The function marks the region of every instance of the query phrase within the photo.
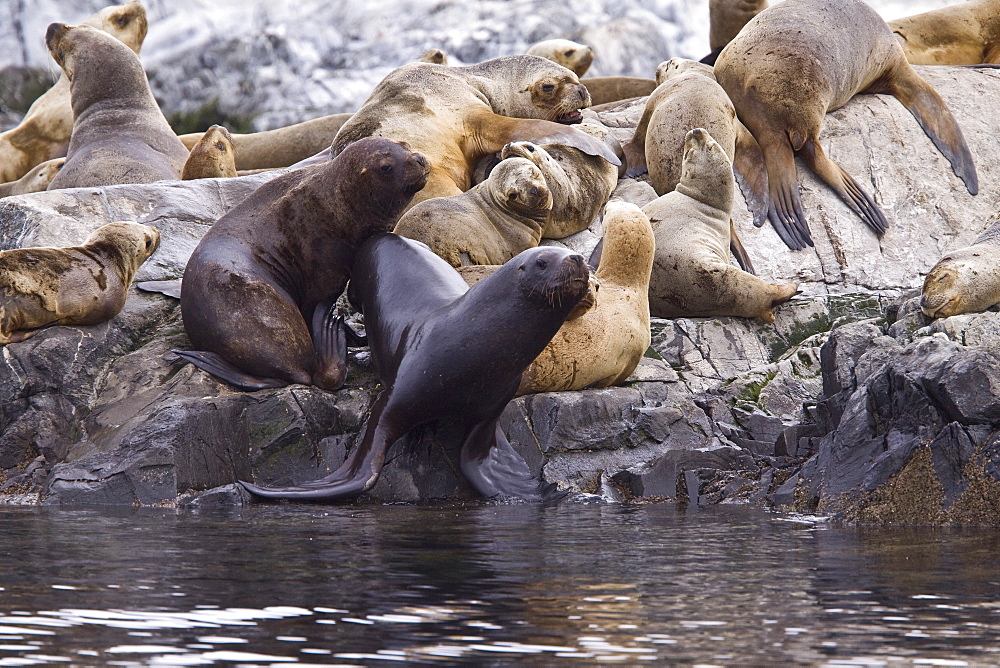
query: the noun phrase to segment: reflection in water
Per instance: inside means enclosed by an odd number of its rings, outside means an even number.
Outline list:
[[[997,532],[864,530],[831,527],[823,521],[731,506],[682,513],[671,505],[620,506],[568,504],[553,509],[536,506],[264,506],[218,515],[155,510],[113,511],[0,508],[0,666],[65,663],[76,665],[168,665],[425,662],[460,663],[569,662],[789,663],[867,665],[901,661],[942,665],[997,662]]]

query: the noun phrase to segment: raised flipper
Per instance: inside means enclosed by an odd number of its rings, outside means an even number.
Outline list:
[[[826,155],[818,141],[809,138],[797,152],[815,174],[827,183],[850,208],[857,213],[880,237],[889,226],[883,213],[871,197],[859,187],[852,177]]]
[[[799,197],[797,176],[792,147],[785,137],[763,144],[769,147],[766,155],[770,199],[768,209],[768,218],[781,239],[791,250],[800,250],[813,244]]]
[[[587,263],[590,268],[592,273],[597,271],[599,267],[601,257],[603,249],[603,236],[593,250],[587,262]]]
[[[532,474],[524,458],[513,449],[496,420],[487,420],[473,426],[463,442],[460,458],[460,468],[472,486],[484,497],[494,499],[515,498],[530,501],[550,502],[559,500],[566,495],[553,484],[545,482]]]
[[[173,279],[169,280],[145,281],[135,283],[137,287],[140,291],[159,293],[180,300],[181,284],[181,279]]]
[[[383,467],[388,449],[403,434],[381,419],[388,401],[389,392],[384,392],[373,405],[362,437],[339,468],[329,475],[317,480],[290,487],[263,487],[244,481],[238,481],[251,493],[265,498],[330,500],[353,497],[362,494],[374,485]]]
[[[315,154],[303,159],[291,165],[288,169],[298,169],[304,167],[320,164],[323,164],[333,159],[332,149],[328,147]]]
[[[647,103],[639,120],[632,138],[623,148],[627,168],[624,176],[628,178],[635,178],[648,172],[648,168],[645,153],[645,144],[649,121],[653,111]]]
[[[712,50],[709,54],[702,58],[699,62],[710,65],[714,66],[718,57],[724,48],[724,46],[720,46]]]
[[[346,336],[348,346],[353,347],[368,347],[368,340],[366,335],[360,334],[344,321],[343,325]]]
[[[333,391],[342,386],[347,373],[347,336],[342,316],[336,316],[335,302],[317,304],[314,310],[311,326],[311,331],[316,358],[316,368],[311,382],[322,389]]]
[[[232,364],[220,355],[214,352],[198,351],[184,351],[173,349],[171,353],[216,377],[229,383],[239,389],[247,391],[283,387],[290,383],[281,379],[262,378],[249,374]]]
[[[730,226],[731,234],[730,249],[743,271],[756,276],[755,271],[750,258],[746,250],[738,236],[733,219],[730,217]]]
[[[951,164],[954,172],[965,184],[969,193],[975,196],[978,192],[978,177],[972,156],[958,123],[938,93],[908,65],[904,63],[905,67],[897,67],[890,81],[886,84],[886,88],[908,109],[937,148]]]
[[[733,167],[734,175],[753,218],[753,222],[756,227],[761,227],[768,218],[769,201],[767,171],[763,153],[757,141],[746,127],[737,120]]]
[[[509,142],[518,141],[529,141],[537,144],[556,143],[575,148],[588,154],[602,157],[615,166],[621,166],[622,162],[612,149],[604,142],[576,128],[545,120],[519,119],[484,112],[475,119],[480,121],[477,130],[485,153],[498,152]]]

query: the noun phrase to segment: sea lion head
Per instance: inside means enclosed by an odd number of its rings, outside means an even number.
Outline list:
[[[138,55],[148,30],[148,21],[145,9],[139,1],[132,1],[121,4],[107,7],[85,20],[82,24],[91,26],[110,34],[133,50]]]
[[[448,60],[447,55],[443,50],[436,48],[431,48],[426,51],[418,58],[418,62],[423,62],[441,65],[448,65]]]
[[[375,136],[363,138],[349,145],[329,164],[336,165],[333,186],[341,194],[344,202],[360,220],[370,221],[373,212],[384,228],[373,232],[391,232],[396,222],[416,193],[425,186],[430,170],[429,162],[422,154],[412,151],[408,143],[394,141]],[[365,238],[374,231],[367,227],[363,233]]]
[[[561,247],[541,246],[524,251],[508,262],[515,268],[521,293],[528,303],[545,310],[554,309],[565,318],[587,294],[590,288],[590,271],[582,255]]]
[[[984,311],[1000,301],[1000,286],[990,268],[991,262],[988,250],[974,245],[949,253],[932,268],[925,278],[922,288],[920,302],[921,311],[930,318],[942,318],[960,314]]]
[[[524,91],[528,93],[535,114],[517,113],[506,114],[528,118],[532,117],[567,124],[579,123],[582,119],[581,109],[590,106],[591,98],[588,89],[581,84],[576,74],[570,70],[542,57],[525,55],[518,58],[525,59],[525,75],[530,78]]]
[[[583,76],[589,68],[593,61],[593,49],[589,46],[564,39],[550,39],[534,44],[525,52],[529,55],[534,55],[546,58],[571,70],[578,76]]]
[[[713,68],[707,64],[685,58],[675,57],[661,63],[657,68],[655,78],[657,85],[660,85],[671,78],[686,73],[693,72],[703,74],[715,79]]]
[[[490,193],[498,206],[511,210],[520,215],[541,222],[547,218],[553,206],[553,198],[544,176],[537,166],[529,160],[517,157],[512,157],[501,161],[491,172],[487,182]]]
[[[501,159],[505,160],[512,157],[518,157],[529,160],[542,170],[543,174],[552,169],[552,165],[557,161],[542,147],[532,142],[526,141],[517,141],[506,144],[501,152]]]
[[[719,209],[730,210],[734,185],[731,163],[724,150],[704,128],[695,128],[686,133],[683,154],[683,160],[680,180],[676,187],[677,191]]]
[[[73,26],[60,23],[51,23],[46,32],[46,44],[50,53],[72,83],[76,82],[77,71],[88,71],[101,80],[85,86],[85,91],[76,86],[72,87],[74,109],[85,108],[95,100],[106,97],[108,83],[116,79],[134,78],[140,75],[145,79],[145,73],[137,56],[121,42],[107,33],[88,25]],[[113,80],[107,72],[112,68],[117,71]]]
[[[237,176],[236,163],[236,153],[231,134],[225,127],[218,125],[212,125],[192,148],[182,173],[182,179],[233,177]]]
[[[130,283],[139,267],[156,251],[160,242],[160,233],[156,228],[132,222],[113,222],[102,226],[93,232],[83,244],[114,260],[125,284]]]

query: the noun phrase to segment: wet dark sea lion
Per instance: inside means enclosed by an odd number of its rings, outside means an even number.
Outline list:
[[[530,500],[549,500],[561,496],[554,486],[535,478],[499,428],[498,419],[517,389],[523,372],[542,350],[589,289],[589,272],[582,256],[562,248],[542,247],[526,250],[469,289],[459,273],[422,244],[393,234],[372,237],[357,250],[348,298],[362,314],[376,372],[385,389],[373,405],[365,429],[343,465],[323,479],[293,487],[269,488],[243,483],[253,493],[271,498],[334,499],[358,495],[374,486],[392,444],[418,425],[441,420],[466,426],[459,467],[474,488],[486,498],[513,497]]]
[[[769,220],[788,247],[798,249],[813,245],[800,200],[794,157],[799,156],[837,195],[879,235],[887,228],[887,221],[876,203],[844,170],[826,155],[818,139],[826,112],[840,108],[857,93],[882,93],[894,95],[912,114],[973,195],[978,192],[978,178],[973,160],[958,124],[937,92],[914,71],[889,27],[874,10],[860,0],[784,0],[755,16],[720,54],[715,67],[716,78],[732,100],[739,117],[758,142],[764,154],[771,201]]]
[[[333,161],[289,172],[264,184],[222,218],[205,235],[189,259],[182,282],[181,305],[184,325],[195,351],[173,351],[186,360],[240,388],[251,390],[303,382],[331,391],[342,384],[346,370],[346,340],[341,322],[333,316],[334,304],[349,280],[354,249],[369,236],[391,230],[415,192],[424,185],[428,171],[425,159],[405,145],[380,138],[370,138],[352,145]]]

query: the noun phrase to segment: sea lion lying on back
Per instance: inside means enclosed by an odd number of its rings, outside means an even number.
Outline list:
[[[357,140],[369,136],[379,136],[407,142],[427,157],[431,167],[427,185],[413,200],[413,205],[428,198],[456,195],[469,189],[473,172],[480,158],[499,151],[510,141],[524,140],[558,142],[604,158],[616,166],[621,162],[604,143],[568,125],[582,120],[580,109],[590,105],[590,97],[573,72],[541,57],[522,55],[494,59],[472,66],[452,67],[421,63],[412,63],[394,70],[380,82],[365,103],[339,131],[332,146],[334,156]]]
[[[942,8],[888,22],[889,27],[899,40],[907,61],[915,65],[971,65],[1000,63],[1000,0],[970,0]]]

